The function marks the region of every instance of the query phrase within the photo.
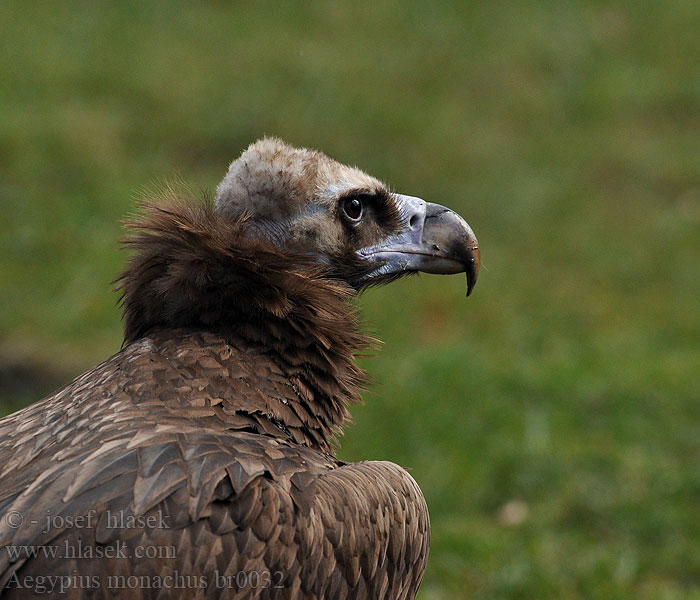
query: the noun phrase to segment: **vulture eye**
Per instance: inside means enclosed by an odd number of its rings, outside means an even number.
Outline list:
[[[363,202],[360,196],[352,196],[343,200],[342,208],[345,215],[351,222],[359,222],[363,214]]]

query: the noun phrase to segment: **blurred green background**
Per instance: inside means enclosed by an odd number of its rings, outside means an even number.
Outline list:
[[[385,341],[377,357],[364,362],[375,382],[343,441],[340,455],[347,460],[389,459],[411,468],[431,507],[434,540],[420,599],[480,598],[649,599],[700,598],[700,3],[696,0],[620,2],[363,2],[209,2],[1,2],[0,8],[0,402],[5,413],[27,404],[120,349],[120,319],[110,287],[126,256],[117,249],[121,221],[132,209],[134,196],[155,182],[177,177],[211,191],[243,148],[265,133],[321,150],[387,181],[397,190],[454,208],[466,217],[479,237],[484,265],[474,295],[466,301],[463,277],[422,276],[368,292],[358,300],[370,329]]]

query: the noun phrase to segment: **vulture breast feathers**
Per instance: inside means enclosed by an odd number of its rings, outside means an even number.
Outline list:
[[[428,511],[421,491],[406,470],[389,462],[344,463],[334,456],[333,442],[349,416],[347,406],[358,401],[365,377],[353,359],[372,342],[361,333],[349,297],[361,289],[413,272],[466,273],[469,292],[477,278],[479,255],[476,239],[466,222],[452,210],[392,191],[360,170],[342,165],[319,152],[292,148],[273,138],[252,144],[230,167],[212,202],[189,200],[171,189],[143,205],[125,242],[133,252],[118,285],[123,295],[125,338],[122,350],[46,398],[0,421],[0,588],[8,599],[61,593],[68,598],[414,598],[424,572],[429,542]]]

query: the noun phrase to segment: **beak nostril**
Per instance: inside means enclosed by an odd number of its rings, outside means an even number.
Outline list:
[[[412,215],[409,221],[409,226],[411,229],[415,229],[419,224],[420,218],[418,214],[413,214],[415,215]]]

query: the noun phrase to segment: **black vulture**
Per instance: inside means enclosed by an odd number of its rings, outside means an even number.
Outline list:
[[[142,203],[125,243],[133,251],[120,280],[125,331],[122,350],[44,399],[0,420],[0,588],[9,599],[51,594],[69,598],[414,598],[426,565],[430,531],[427,506],[420,489],[406,470],[390,462],[346,463],[335,457],[334,443],[349,415],[347,406],[359,401],[366,377],[354,360],[373,343],[360,329],[350,296],[363,289],[413,272],[466,273],[470,293],[480,268],[477,241],[465,220],[447,208],[393,192],[376,179],[312,150],[296,149],[269,137],[252,144],[230,167],[213,200],[194,199],[171,188]]]

